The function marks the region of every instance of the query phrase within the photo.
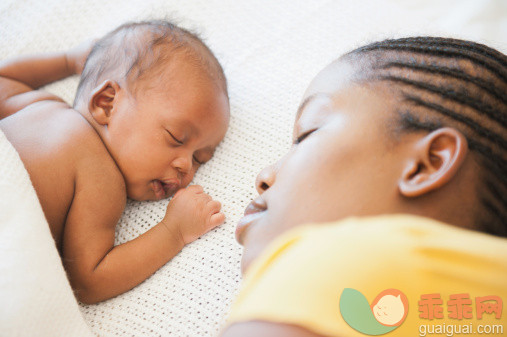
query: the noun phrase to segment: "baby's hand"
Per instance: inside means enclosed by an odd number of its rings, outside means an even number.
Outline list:
[[[178,191],[168,205],[165,217],[162,221],[170,230],[176,229],[180,235],[184,244],[188,244],[207,232],[216,227],[224,222],[225,218],[224,214],[220,213],[221,207],[220,202],[213,200],[208,194],[204,193],[203,188],[198,185],[193,185]]]
[[[69,50],[65,53],[68,67],[71,72],[78,75],[82,73],[87,58],[98,39],[94,39],[92,40],[88,40]]]

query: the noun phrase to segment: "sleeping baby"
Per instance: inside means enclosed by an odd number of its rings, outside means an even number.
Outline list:
[[[222,68],[210,49],[195,35],[166,21],[151,21],[124,24],[93,44],[83,45],[67,52],[28,57],[5,61],[0,64],[0,128],[18,152],[30,176],[73,288],[79,300],[85,303],[95,303],[118,295],[138,285],[176,255],[184,246],[225,221],[220,203],[214,200],[197,185],[187,187],[198,168],[212,157],[215,149],[224,137],[229,123],[229,106],[226,81]],[[137,200],[158,200],[172,196],[164,218],[146,233],[129,242],[114,247],[115,227],[124,209],[127,197]],[[82,74],[73,107],[69,106],[60,98],[36,88],[74,74]]]

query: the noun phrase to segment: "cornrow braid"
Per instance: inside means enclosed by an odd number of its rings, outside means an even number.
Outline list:
[[[405,94],[406,101],[411,102],[415,105],[423,107],[434,110],[444,115],[462,123],[467,125],[469,127],[480,136],[497,143],[505,150],[507,147],[507,141],[499,135],[486,128],[482,127],[478,124],[471,118],[465,115],[460,114],[453,111],[435,103],[425,101],[419,97],[410,95],[411,94]]]
[[[366,46],[358,49],[357,52],[367,52],[373,50],[382,50],[405,51],[414,53],[425,54],[430,56],[453,57],[456,59],[460,59],[467,60],[479,65],[500,77],[504,82],[507,81],[507,71],[504,64],[503,66],[500,62],[500,67],[496,63],[498,62],[497,58],[481,53],[473,54],[473,51],[464,49],[464,47],[455,48],[451,47],[445,47],[440,44],[436,45],[429,43],[424,45],[419,43],[410,44],[409,42],[399,43],[391,42],[394,40],[386,40],[386,45],[376,45]]]
[[[470,150],[477,154],[481,168],[481,180],[477,192],[477,198],[483,207],[476,217],[476,222],[480,229],[491,234],[507,237],[507,78],[507,56],[500,52],[484,45],[468,41],[435,37],[413,37],[377,42],[354,50],[344,56],[360,62],[368,70],[358,75],[360,81],[371,81],[390,82],[392,89],[402,98],[398,113],[400,129],[407,131],[430,132],[446,126],[459,130],[466,137]]]
[[[507,105],[507,97],[504,92],[500,91],[497,87],[493,86],[491,82],[486,81],[479,77],[469,75],[463,72],[454,69],[443,67],[436,65],[412,64],[408,64],[401,62],[389,62],[383,66],[384,69],[395,68],[403,68],[414,69],[422,72],[433,73],[439,73],[444,74],[450,77],[467,81],[477,86],[481,89],[490,94],[503,103]]]
[[[394,82],[400,82],[406,85],[414,86],[419,89],[428,91],[432,93],[440,94],[444,98],[454,101],[459,104],[466,105],[475,109],[481,114],[498,122],[505,128],[507,125],[507,115],[501,113],[493,108],[487,103],[475,100],[475,99],[468,96],[468,92],[462,92],[456,91],[451,87],[445,87],[443,88],[423,81],[419,81],[391,75],[381,75],[381,79],[388,80]]]
[[[458,48],[463,48],[464,50],[473,51],[483,55],[491,58],[498,62],[503,66],[506,67],[507,63],[503,54],[493,49],[481,44],[473,43],[469,41],[460,40],[456,39],[443,39],[439,37],[417,37],[413,38],[408,38],[395,40],[399,43],[405,42],[410,43],[419,43],[423,45],[430,44],[434,46],[440,46],[447,47],[452,46]]]

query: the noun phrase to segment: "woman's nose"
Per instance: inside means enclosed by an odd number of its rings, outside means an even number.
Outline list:
[[[273,164],[264,168],[258,175],[256,179],[256,183],[255,183],[258,193],[261,194],[267,190],[274,184],[276,176],[276,169],[277,165]]]

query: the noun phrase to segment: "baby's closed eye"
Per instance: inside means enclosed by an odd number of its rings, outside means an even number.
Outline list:
[[[171,139],[177,143],[179,145],[183,145],[183,141],[176,137],[171,131],[167,130],[166,130],[168,134],[169,134]]]

